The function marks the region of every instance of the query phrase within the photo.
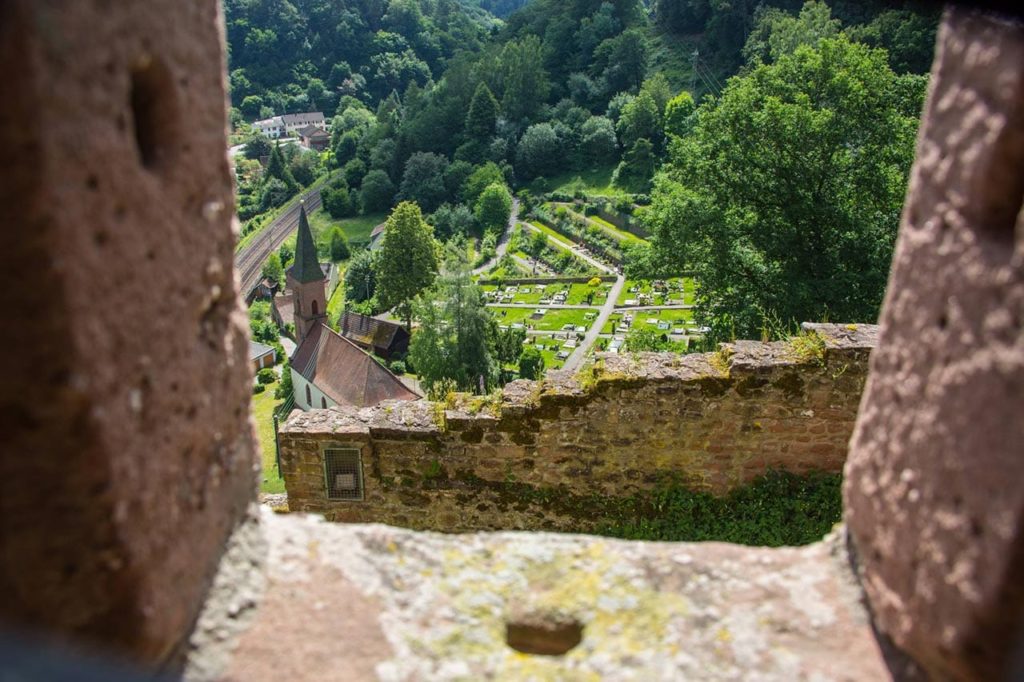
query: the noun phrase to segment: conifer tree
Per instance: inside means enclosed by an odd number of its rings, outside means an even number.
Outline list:
[[[298,183],[292,175],[284,159],[279,143],[276,143],[271,151],[265,177],[268,179],[275,178],[283,182],[290,194],[294,194],[298,188]]]
[[[465,129],[468,139],[485,145],[495,135],[499,110],[499,104],[491,91],[485,83],[480,83],[477,88],[471,101],[466,118]]]

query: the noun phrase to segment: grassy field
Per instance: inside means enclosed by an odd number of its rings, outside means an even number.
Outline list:
[[[260,444],[262,465],[260,491],[266,493],[285,493],[284,481],[278,477],[273,421],[273,410],[280,403],[273,397],[277,382],[267,385],[265,392],[252,396],[252,413],[257,425],[258,436]]]
[[[353,242],[368,243],[373,229],[387,219],[387,213],[377,213],[342,219],[333,219],[324,211],[319,211],[309,216],[311,228],[315,237],[334,226],[340,226],[349,240]]]
[[[614,225],[603,219],[598,216],[591,216],[587,218],[593,223],[596,224],[604,231],[621,243],[643,243],[647,241],[631,233],[621,230]]]
[[[339,273],[339,283],[328,302],[327,307],[328,322],[333,325],[336,325],[339,316],[344,306],[345,300],[345,293],[344,276],[347,265],[347,262],[338,263]]]
[[[620,196],[627,193],[623,190],[612,185],[611,180],[614,170],[614,166],[596,168],[585,171],[572,171],[555,176],[549,179],[548,183],[550,190],[572,194],[579,189],[588,194],[602,196]]]
[[[529,225],[548,235],[549,239],[570,246],[576,246],[573,241],[540,222],[530,220]],[[531,231],[527,236],[531,238],[534,233]]]

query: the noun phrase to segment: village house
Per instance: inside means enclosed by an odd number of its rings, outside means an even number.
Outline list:
[[[408,350],[410,335],[408,331],[401,325],[350,311],[345,311],[339,320],[339,333],[345,338],[351,341],[361,348],[387,360],[404,355]]]
[[[309,125],[299,130],[300,144],[309,149],[316,151],[323,151],[327,149],[330,143],[330,134],[322,128],[315,125]]]
[[[286,114],[256,121],[252,124],[254,128],[264,135],[272,139],[283,137],[296,136],[300,130],[310,127],[326,130],[326,121],[323,112],[307,112],[295,114]]]
[[[277,360],[276,351],[273,347],[255,341],[249,340],[249,349],[250,361],[253,363],[254,371],[258,371],[265,368],[273,367]]]
[[[330,328],[327,323],[326,306],[326,277],[317,258],[316,249],[304,207],[300,211],[294,263],[287,273],[287,287],[292,293],[292,317],[294,321],[297,347],[290,361],[295,405],[304,410],[344,405],[359,407],[373,406],[385,400],[418,400],[421,396],[410,389],[396,376],[362,349]]]

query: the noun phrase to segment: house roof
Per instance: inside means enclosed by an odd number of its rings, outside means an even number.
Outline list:
[[[291,125],[295,124],[304,123],[322,122],[325,120],[323,112],[303,112],[305,113],[289,114],[285,114],[281,116],[282,121],[287,125]]]
[[[298,131],[300,136],[308,138],[312,138],[316,137],[321,138],[326,138],[330,135],[324,130],[314,125],[308,125]]]
[[[273,299],[273,305],[277,311],[283,325],[294,324],[294,299],[290,292],[276,295]]]
[[[255,360],[275,350],[274,348],[258,342],[250,340],[249,343],[249,350],[250,360]]]
[[[289,274],[300,283],[314,282],[323,280],[324,276],[318,258],[315,244],[312,235],[303,203],[300,209],[299,223],[297,233],[294,263],[289,270]]]
[[[350,311],[346,311],[339,320],[340,334],[346,338],[360,344],[375,347],[389,348],[397,336],[405,332],[404,328],[394,323]]]
[[[386,227],[386,222],[378,225],[373,229],[370,235],[370,239],[369,250],[374,251],[381,247],[383,233]]]
[[[290,365],[304,378],[337,403],[359,407],[373,406],[385,400],[416,400],[421,397],[405,385],[390,371],[353,343],[321,323],[314,327],[296,350]]]

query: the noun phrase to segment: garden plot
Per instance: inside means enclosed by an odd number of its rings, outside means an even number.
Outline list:
[[[539,331],[585,333],[593,323],[596,316],[597,310],[577,309],[514,308],[495,306],[489,306],[490,310],[500,325],[515,328],[515,324],[521,324],[525,329]]]

